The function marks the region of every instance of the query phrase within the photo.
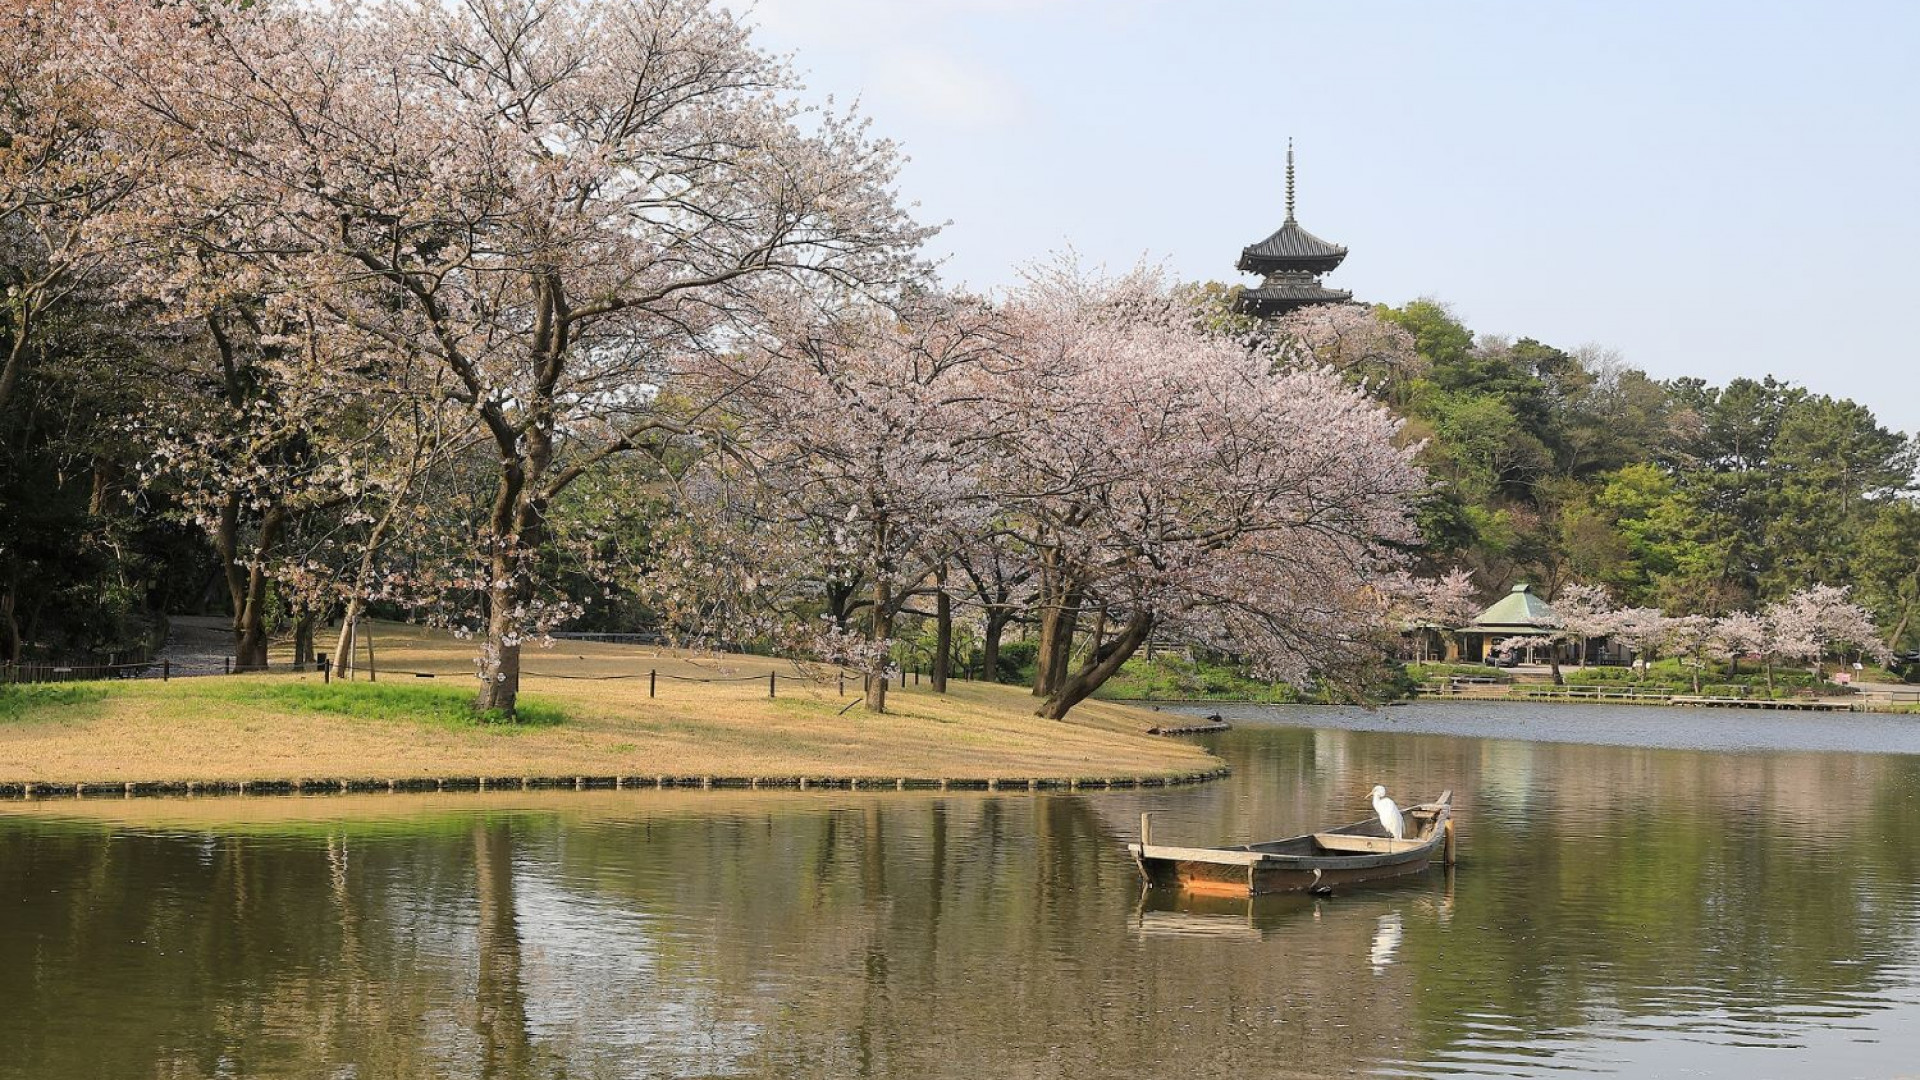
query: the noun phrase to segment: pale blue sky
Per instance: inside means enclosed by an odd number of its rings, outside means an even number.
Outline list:
[[[1301,224],[1353,251],[1329,283],[1391,305],[1425,294],[1449,302],[1475,331],[1610,348],[1660,378],[1692,373],[1716,381],[1768,373],[1869,403],[1889,426],[1920,431],[1915,309],[1920,270],[1920,3],[1453,0],[1174,3],[1149,0],[761,0],[753,14],[765,47],[793,52],[813,94],[860,97],[878,132],[902,142],[911,158],[900,183],[925,220],[952,222],[934,244],[950,282],[990,288],[1011,283],[1019,266],[1070,245],[1091,262],[1163,261],[1180,278],[1233,280],[1237,252],[1280,224],[1285,138],[1297,142]]]

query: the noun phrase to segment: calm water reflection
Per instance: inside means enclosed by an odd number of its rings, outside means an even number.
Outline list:
[[[1920,915],[1920,756],[1782,751],[1724,753],[1353,730],[1376,722],[1290,710],[1281,720],[1332,724],[1317,730],[1247,722],[1213,744],[1236,768],[1230,782],[1190,790],[1086,796],[653,793],[273,801],[0,806],[0,1077],[368,1077],[913,1076],[1548,1075],[1892,1076],[1919,1070]],[[1411,802],[1451,785],[1461,810],[1461,867],[1382,891],[1233,903],[1142,896],[1120,845],[1150,808],[1161,840],[1210,843],[1262,838],[1363,816],[1375,781]],[[1619,709],[1621,723],[1738,725],[1739,717]],[[1396,724],[1448,723],[1450,714],[1397,711]],[[1603,727],[1608,709],[1555,711]],[[229,823],[270,806],[279,823]]]

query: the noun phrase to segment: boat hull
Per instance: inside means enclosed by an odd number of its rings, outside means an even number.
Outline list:
[[[1127,845],[1148,887],[1178,889],[1202,895],[1249,896],[1301,891],[1325,891],[1423,873],[1438,859],[1451,860],[1451,791],[1435,802],[1408,811],[1408,818],[1418,828],[1413,839],[1390,840],[1376,820],[1359,822],[1338,829],[1235,848],[1186,848],[1140,843]]]

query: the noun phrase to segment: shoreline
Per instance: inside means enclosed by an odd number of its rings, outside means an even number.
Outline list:
[[[1117,790],[1198,785],[1227,777],[1231,770],[1222,766],[1193,772],[1126,776],[1041,777],[908,777],[884,778],[869,776],[672,776],[608,775],[500,777],[470,776],[342,779],[324,778],[188,781],[64,782],[0,782],[0,801],[107,801],[140,798],[247,797],[319,797],[355,794],[404,794],[467,792],[696,790],[971,791],[1009,793],[1052,791]]]
[[[1751,712],[1796,712],[1826,714],[1920,715],[1920,703],[1863,701],[1839,699],[1762,699],[1712,698],[1683,695],[1661,700],[1650,696],[1571,696],[1563,694],[1496,694],[1456,693],[1448,694],[1419,694],[1367,704],[1305,701],[1275,702],[1241,698],[1099,698],[1114,704],[1156,709],[1163,707],[1178,709],[1202,707],[1318,708],[1347,707],[1370,709],[1422,704],[1453,703],[1547,704],[1584,706],[1607,705],[1662,707],[1680,709],[1726,709]]]
[[[1585,708],[1529,708],[1526,701],[1499,702],[1490,709],[1484,701],[1427,699],[1389,710],[1352,706],[1317,706],[1311,712],[1256,704],[1219,707],[1240,731],[1261,727],[1474,739],[1528,745],[1555,744],[1714,753],[1780,753],[1890,754],[1920,758],[1920,714],[1788,713],[1770,710],[1677,709],[1670,711],[1623,707],[1624,703],[1579,703]]]

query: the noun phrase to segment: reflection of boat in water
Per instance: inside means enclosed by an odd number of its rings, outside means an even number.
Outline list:
[[[1436,857],[1453,862],[1451,790],[1432,802],[1405,811],[1412,837],[1394,840],[1376,818],[1322,832],[1231,848],[1200,848],[1153,845],[1149,819],[1143,814],[1141,843],[1127,845],[1150,888],[1170,888],[1228,896],[1256,896],[1274,892],[1316,891],[1424,872]]]
[[[1296,933],[1310,933],[1318,940],[1337,927],[1356,949],[1364,950],[1375,971],[1393,963],[1400,943],[1404,919],[1443,925],[1450,921],[1453,903],[1453,875],[1440,876],[1404,876],[1350,897],[1330,898],[1299,892],[1233,896],[1173,889],[1143,889],[1132,923],[1136,935],[1150,939],[1209,939],[1250,943],[1276,936],[1284,938]]]

